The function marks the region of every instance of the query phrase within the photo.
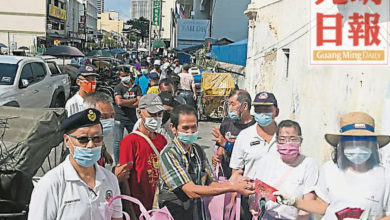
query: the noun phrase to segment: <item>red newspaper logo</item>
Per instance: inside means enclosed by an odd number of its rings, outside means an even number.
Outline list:
[[[333,4],[347,4],[348,2],[348,0],[333,0]],[[349,0],[352,2],[359,1],[363,2],[364,6],[365,5],[370,1],[368,0]],[[373,2],[377,5],[381,4],[382,2],[382,0],[370,0]],[[319,4],[323,3],[325,1],[323,0],[318,0],[314,3],[318,5]]]

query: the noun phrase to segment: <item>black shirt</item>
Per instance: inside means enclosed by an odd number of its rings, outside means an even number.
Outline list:
[[[220,131],[222,135],[223,135],[227,142],[225,145],[220,147],[225,147],[225,153],[221,162],[224,175],[228,178],[230,178],[231,174],[231,169],[229,166],[230,161],[232,152],[234,145],[235,140],[240,132],[250,126],[254,125],[256,122],[254,118],[249,123],[245,124],[241,124],[237,122],[235,122],[231,119],[229,117],[225,117],[220,126]]]
[[[114,90],[114,94],[115,96],[119,95],[124,99],[128,100],[131,99],[139,97],[137,96],[142,96],[142,92],[139,86],[137,85],[132,85],[131,87],[127,87],[122,84],[124,83],[121,83],[116,86]],[[117,106],[115,103],[114,107],[115,113],[114,119],[118,121],[129,121],[135,123],[137,120],[136,112],[136,108],[131,108],[123,106]]]

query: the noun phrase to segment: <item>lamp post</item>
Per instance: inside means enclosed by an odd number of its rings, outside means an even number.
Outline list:
[[[85,43],[84,47],[86,48],[84,48],[86,52],[87,46],[87,41],[86,26],[87,15],[86,10],[86,4],[84,1],[83,5],[84,17],[84,22],[83,20],[84,24],[84,31]]]

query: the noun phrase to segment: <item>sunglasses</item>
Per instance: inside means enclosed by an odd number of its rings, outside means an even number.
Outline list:
[[[70,134],[67,135],[71,137],[72,137],[78,140],[79,143],[84,144],[88,144],[92,139],[92,142],[97,143],[99,143],[103,141],[103,136],[95,136],[91,137],[85,136],[77,136]]]

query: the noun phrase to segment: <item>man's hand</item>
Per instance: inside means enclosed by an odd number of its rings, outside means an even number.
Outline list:
[[[122,182],[128,179],[130,174],[130,170],[128,166],[133,164],[133,162],[129,162],[127,163],[122,165],[118,164],[114,169],[114,173],[117,178],[118,178],[118,182]]]
[[[296,198],[292,196],[291,196],[286,193],[279,191],[277,191],[272,194],[275,196],[277,196],[277,198],[276,202],[283,205],[291,206],[295,206],[296,202]]]
[[[212,133],[211,131],[212,135],[216,138],[214,138],[211,140],[214,141],[218,143],[221,147],[225,146],[226,141],[222,134],[221,133],[218,127],[214,127],[216,128],[213,128]]]
[[[197,98],[197,97],[195,93],[194,93],[193,98],[195,102]]]
[[[212,164],[215,168],[217,165],[217,164],[221,162],[221,157],[216,155],[212,155],[212,159],[211,157],[212,161]]]
[[[238,171],[233,173],[229,180],[228,179],[229,182],[232,186],[234,191],[235,191],[245,196],[248,196],[256,192],[254,190],[254,185],[249,177],[242,177],[243,171],[241,170]]]

